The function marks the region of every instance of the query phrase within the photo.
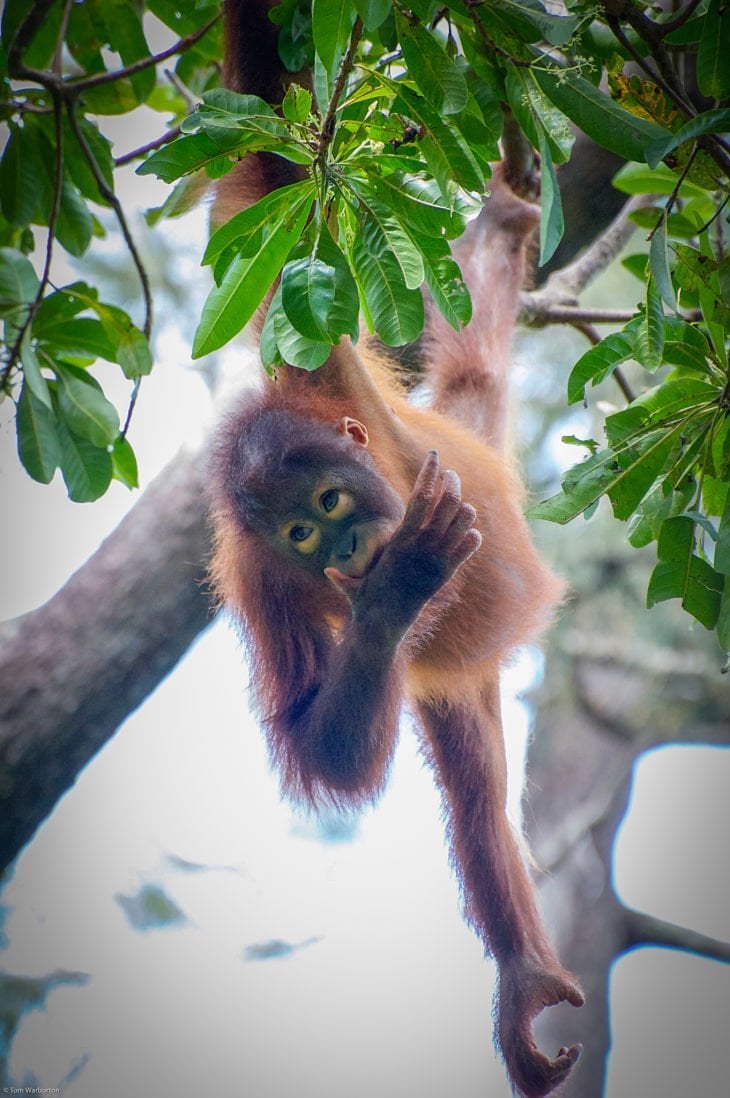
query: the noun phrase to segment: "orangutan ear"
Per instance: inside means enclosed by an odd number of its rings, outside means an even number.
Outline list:
[[[369,441],[369,437],[367,429],[363,423],[346,415],[339,422],[337,428],[338,433],[349,436],[354,441],[363,447],[367,447]]]

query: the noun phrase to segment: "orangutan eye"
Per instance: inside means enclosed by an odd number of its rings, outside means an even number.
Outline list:
[[[322,510],[330,519],[337,520],[344,519],[353,512],[355,505],[353,496],[347,491],[332,488],[325,491],[320,495],[318,500],[319,506]]]
[[[308,541],[314,535],[314,528],[310,526],[299,525],[293,527],[290,531],[290,537],[292,541],[300,545],[302,545]]]

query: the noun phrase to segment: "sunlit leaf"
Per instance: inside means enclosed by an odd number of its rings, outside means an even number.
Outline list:
[[[405,60],[409,73],[423,95],[436,110],[445,115],[456,114],[466,106],[468,92],[466,81],[461,71],[421,23],[405,18],[396,8],[396,23]]]
[[[316,50],[327,71],[331,74],[339,62],[348,42],[356,14],[352,0],[312,0],[312,28]]]
[[[299,239],[309,214],[312,199],[305,197],[286,214],[270,225],[258,248],[253,254],[240,256],[229,267],[220,285],[215,287],[208,296],[194,340],[192,353],[195,358],[211,352],[224,345],[248,323],[284,264],[291,249]]]

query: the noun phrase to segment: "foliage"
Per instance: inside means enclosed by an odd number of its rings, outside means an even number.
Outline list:
[[[142,104],[180,120],[187,112],[186,98],[168,82],[158,82],[155,58],[148,47],[141,6],[128,0],[84,0],[84,4],[68,4],[55,0],[18,0],[6,6],[2,18],[2,98],[0,110],[8,131],[0,168],[0,313],[4,326],[0,394],[15,399],[19,458],[32,478],[47,484],[59,467],[73,501],[93,501],[105,492],[113,477],[131,487],[137,486],[137,461],[125,434],[140,380],[153,367],[149,341],[152,328],[152,307],[147,276],[114,189],[116,161],[103,125],[105,117],[133,112]],[[127,243],[139,275],[144,317],[140,328],[120,306],[100,300],[97,288],[80,281],[58,287],[53,280],[57,245],[80,261],[106,231],[96,210],[111,211]],[[180,82],[198,95],[217,80],[221,41],[217,4],[198,4],[193,14],[182,14],[168,0],[152,0],[144,6],[172,31],[185,36],[164,55],[179,56],[175,71]],[[131,397],[125,425],[90,368],[98,359],[117,364],[130,383]]]
[[[280,279],[261,336],[262,359],[271,371],[284,362],[315,370],[343,335],[356,340],[361,320],[390,347],[415,340],[423,329],[423,284],[456,330],[470,319],[471,300],[449,246],[481,206],[507,113],[540,156],[542,168],[540,263],[547,263],[560,240],[564,224],[556,166],[570,158],[575,129],[628,162],[615,181],[619,189],[645,198],[633,218],[650,233],[648,253],[628,258],[627,267],[643,282],[643,300],[621,329],[601,338],[575,365],[568,380],[571,403],[631,360],[646,371],[645,390],[605,421],[606,445],[584,439],[590,456],[565,475],[561,493],[533,508],[533,514],[562,523],[591,510],[604,495],[638,547],[656,540],[659,560],[649,585],[648,604],[675,597],[730,650],[730,389],[727,352],[730,268],[726,253],[730,112],[730,10],[719,0],[691,0],[669,15],[635,2],[595,4],[574,0],[556,15],[537,0],[414,0],[283,0],[270,17],[279,25],[281,58],[292,72],[311,67],[312,84],[295,74],[280,107],[218,88],[219,23],[199,34],[217,10],[199,2],[186,16],[163,0],[87,0],[81,5],[25,0],[4,16],[6,111],[10,132],[0,171],[0,296],[8,340],[2,387],[16,398],[20,456],[31,475],[46,482],[60,464],[73,499],[95,498],[114,474],[133,483],[132,456],[115,412],[88,371],[97,356],[117,363],[134,384],[149,368],[149,309],[143,332],[81,282],[58,290],[50,282],[51,245],[40,279],[27,258],[35,246],[29,226],[42,225],[71,255],[83,256],[99,228],[92,205],[111,205],[124,232],[123,214],[112,198],[114,160],[97,118],[147,105],[174,112],[181,134],[167,133],[138,169],[176,185],[159,215],[179,213],[198,177],[221,178],[247,152],[266,150],[300,167],[300,179],[261,200],[213,233],[204,258],[215,278],[193,343],[196,357],[222,347],[251,317],[276,279]],[[178,56],[174,88],[158,81],[140,12],[143,8],[184,37],[170,51]],[[590,323],[591,315],[569,306],[540,321]],[[73,63],[73,75],[61,74],[61,41]],[[187,115],[181,85],[201,100]],[[113,70],[106,46],[118,53],[123,67]],[[696,72],[696,87],[681,82],[683,72]]]

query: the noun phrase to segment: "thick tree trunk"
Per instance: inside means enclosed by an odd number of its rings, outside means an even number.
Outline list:
[[[204,584],[207,547],[203,479],[205,455],[183,452],[163,471],[99,550],[45,606],[4,626],[0,640],[0,869],[8,866],[87,763],[173,667],[212,615]]]

